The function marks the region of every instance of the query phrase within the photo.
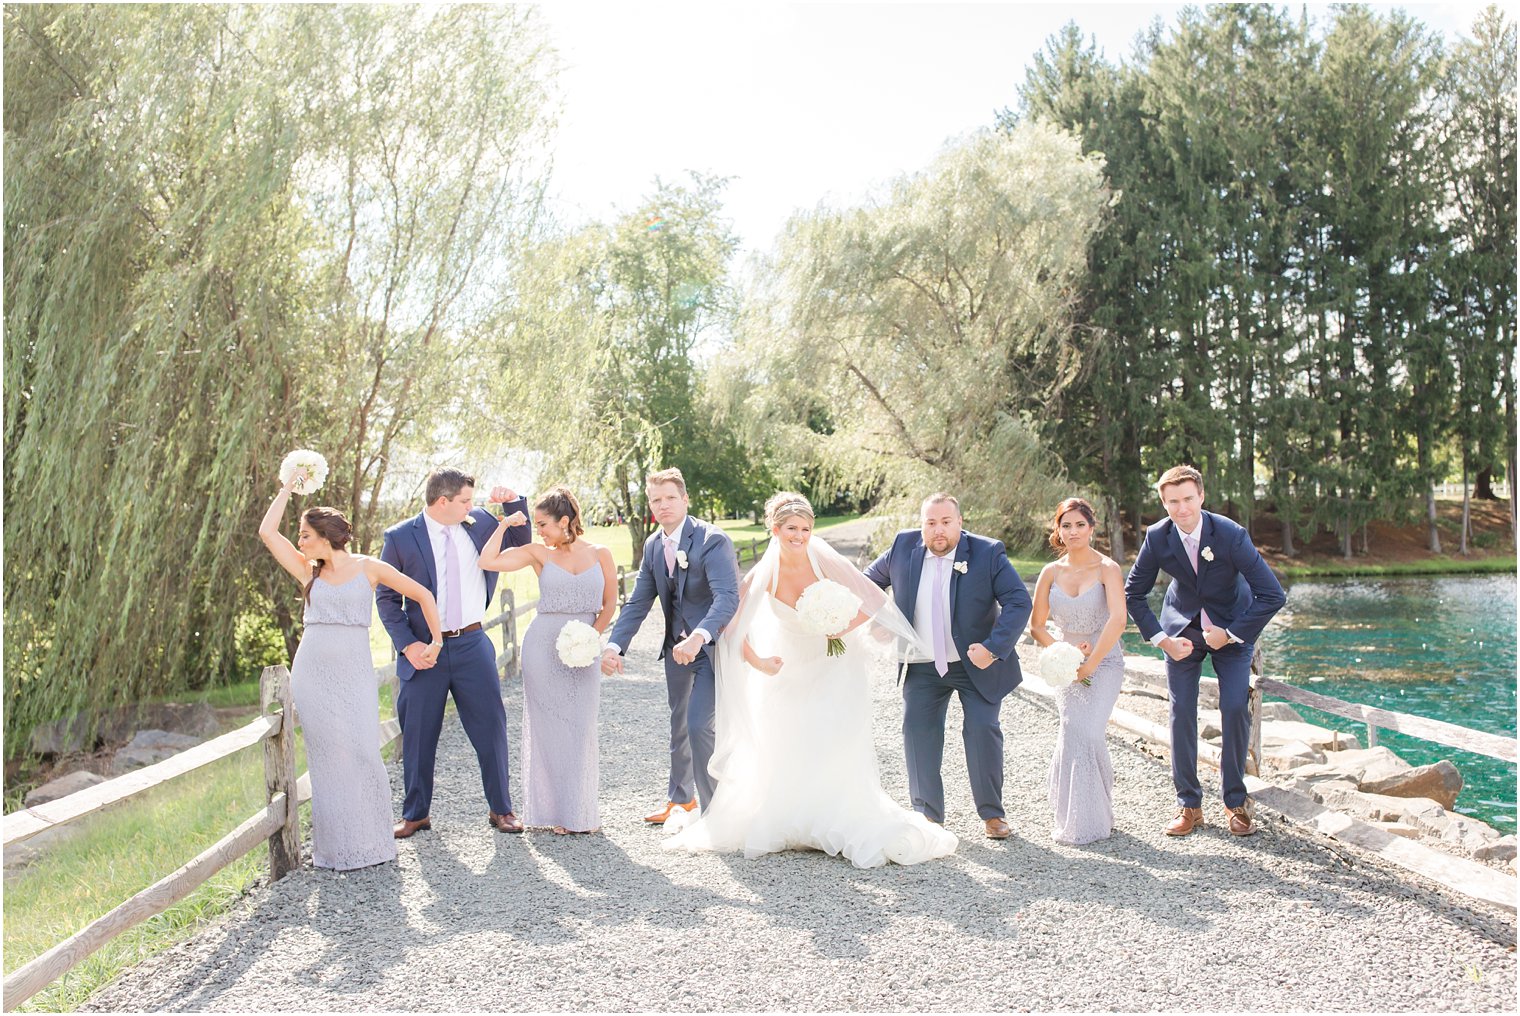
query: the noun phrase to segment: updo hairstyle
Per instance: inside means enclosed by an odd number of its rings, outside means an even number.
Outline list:
[[[1049,536],[1049,543],[1056,551],[1061,551],[1065,548],[1059,532],[1060,522],[1064,515],[1074,511],[1082,515],[1088,522],[1090,526],[1096,529],[1096,519],[1093,507],[1087,500],[1079,497],[1070,497],[1060,502],[1055,511]]]
[[[534,510],[556,520],[566,519],[564,545],[572,544],[584,531],[580,509],[577,499],[567,487],[561,485],[553,487],[538,499],[534,506]]]
[[[786,519],[795,516],[804,516],[811,522],[815,517],[814,511],[808,500],[801,493],[790,491],[783,491],[775,494],[765,503],[765,523],[768,529],[773,529]]]

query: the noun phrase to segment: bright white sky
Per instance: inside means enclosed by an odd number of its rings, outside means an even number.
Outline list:
[[[878,185],[927,165],[947,139],[991,124],[998,110],[1014,105],[1032,57],[1070,19],[1113,61],[1129,55],[1135,35],[1157,18],[1170,27],[1182,4],[1070,2],[1059,4],[906,3],[642,2],[561,2],[543,4],[544,16],[564,67],[558,84],[565,104],[554,148],[553,206],[570,224],[604,218],[636,206],[658,177],[677,181],[690,169],[730,177],[726,205],[745,251],[766,250],[794,209],[856,202]],[[1394,4],[1449,40],[1466,34],[1483,3]],[[1326,15],[1326,4],[1310,4],[1311,13]]]

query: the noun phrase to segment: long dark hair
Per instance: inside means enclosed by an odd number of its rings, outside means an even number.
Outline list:
[[[328,541],[335,551],[343,549],[352,538],[352,528],[345,515],[337,509],[324,506],[318,506],[307,509],[302,515],[302,521],[318,535]],[[303,599],[309,604],[312,587],[325,563],[324,559],[312,559],[312,570],[310,579],[303,588]]]

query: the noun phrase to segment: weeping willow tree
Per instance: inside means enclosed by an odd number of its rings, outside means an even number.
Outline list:
[[[9,6],[4,10],[5,82],[5,732],[9,741],[42,719],[225,680],[263,660],[247,658],[251,641],[288,653],[296,633],[294,597],[255,536],[280,456],[297,445],[322,449],[335,468],[320,501],[349,508],[364,540],[393,449],[410,442],[428,455],[451,439],[437,414],[459,391],[434,397],[450,356],[427,354],[498,296],[472,294],[484,265],[499,268],[538,200],[523,151],[543,135],[542,47],[517,9],[71,6]]]
[[[1074,138],[1053,128],[1027,122],[1005,134],[977,133],[951,146],[927,170],[897,182],[883,200],[856,208],[817,211],[793,219],[747,310],[741,339],[726,364],[733,406],[755,440],[767,442],[795,472],[812,465],[842,489],[876,492],[886,510],[909,515],[928,491],[947,488],[964,499],[970,524],[1024,543],[1037,535],[1038,519],[1061,493],[1062,463],[1036,439],[1030,418],[1077,375],[1086,351],[1069,326],[1075,286],[1085,268],[1086,246],[1109,204],[1100,157],[1083,157]]]
[[[537,451],[546,482],[566,482],[579,491],[588,511],[598,503],[614,507],[625,518],[636,551],[650,531],[643,478],[651,471],[669,466],[681,467],[695,509],[702,513],[748,507],[767,482],[756,474],[730,429],[719,425],[703,395],[706,384],[699,346],[727,331],[734,311],[726,264],[737,242],[722,215],[723,180],[695,174],[681,183],[657,182],[652,194],[634,210],[539,244],[526,259],[518,297],[495,327],[513,338],[500,362],[488,367],[495,379],[496,416],[511,426],[511,445]]]

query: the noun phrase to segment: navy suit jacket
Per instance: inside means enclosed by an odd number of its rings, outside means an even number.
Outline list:
[[[687,568],[676,567],[674,577],[667,573],[660,527],[646,539],[634,589],[626,601],[608,639],[619,647],[624,655],[656,599],[660,601],[665,614],[666,628],[660,659],[680,639],[701,627],[713,638],[703,651],[714,645],[738,607],[737,557],[731,540],[719,527],[688,516],[683,525],[677,548],[687,556]]]
[[[1020,685],[1022,677],[1015,645],[1027,626],[1032,607],[1031,595],[1007,558],[1003,543],[963,531],[955,549],[954,562],[966,564],[966,571],[952,570],[950,579],[951,637],[974,687],[986,700],[996,703]],[[896,605],[910,623],[914,621],[919,581],[928,552],[919,529],[898,532],[891,547],[865,570],[865,576],[884,589],[891,588]],[[997,659],[983,671],[969,661],[969,646],[981,642]]]
[[[385,531],[381,559],[420,583],[437,597],[438,581],[433,550],[423,513],[393,526]],[[375,592],[379,615],[398,655],[397,672],[399,680],[409,680],[416,671],[401,652],[415,640],[430,644],[432,636],[419,604],[380,583]],[[475,507],[469,514],[474,523],[463,527],[479,553],[496,529],[499,520],[486,510]],[[532,540],[530,523],[508,528],[503,541],[504,548],[524,546]],[[503,505],[504,516],[520,511],[531,520],[526,497]],[[485,570],[486,610],[494,594],[499,573]]]
[[[1124,586],[1128,612],[1147,641],[1163,630],[1173,638],[1197,621],[1201,610],[1206,609],[1214,626],[1225,628],[1245,643],[1255,643],[1266,624],[1285,603],[1285,592],[1242,526],[1221,515],[1206,511],[1202,512],[1198,567],[1196,574],[1175,524],[1168,517],[1150,526]],[[1166,592],[1159,622],[1146,600],[1161,569],[1174,577]]]

